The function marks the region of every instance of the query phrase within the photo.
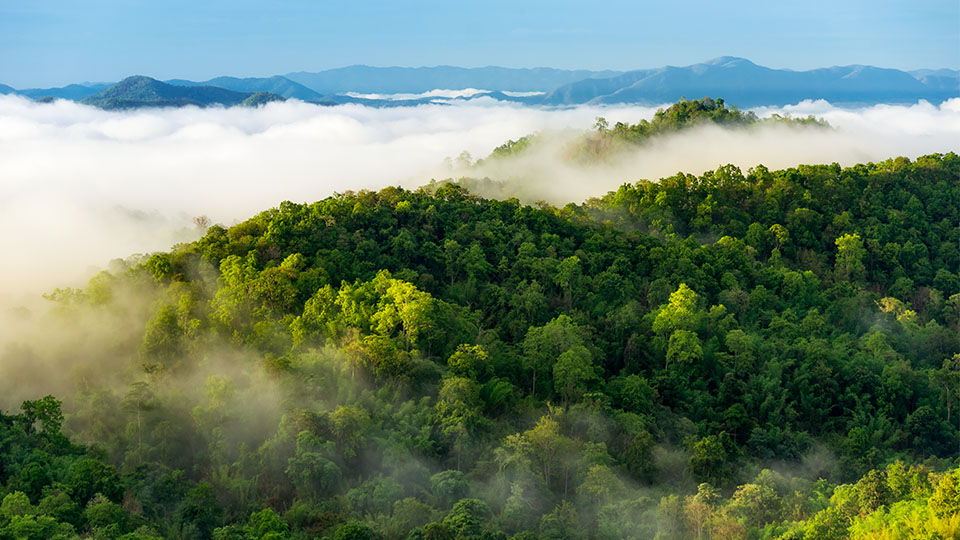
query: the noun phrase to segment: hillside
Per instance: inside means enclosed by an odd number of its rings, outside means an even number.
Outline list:
[[[28,89],[16,91],[16,93],[34,99],[50,98],[59,99],[65,99],[78,101],[109,88],[112,84],[71,84],[63,87],[43,89]]]
[[[211,86],[241,92],[264,92],[274,94],[286,98],[293,98],[305,101],[321,101],[324,96],[302,85],[282,76],[275,76],[267,78],[251,78],[219,77],[201,82],[197,82],[180,79],[169,80],[165,83],[181,86]]]
[[[751,111],[742,111],[735,106],[727,106],[724,99],[704,98],[691,100],[683,99],[665,108],[658,109],[650,120],[642,120],[635,124],[616,122],[612,127],[605,117],[597,117],[593,130],[570,140],[556,157],[571,162],[591,162],[608,160],[657,138],[675,134],[684,130],[711,125],[731,130],[753,129],[773,124],[799,128],[828,129],[830,125],[825,121],[812,116],[795,118],[776,115],[761,119]],[[495,148],[487,158],[478,161],[474,170],[485,164],[531,153],[554,142],[550,138],[534,133],[505,143]],[[514,186],[515,190],[523,191],[523,184]],[[464,182],[470,183],[469,173]]]
[[[213,225],[200,240],[160,253],[116,262],[82,289],[51,292],[56,309],[1,354],[0,362],[31,367],[17,385],[42,387],[71,374],[59,397],[28,401],[20,414],[1,416],[0,531],[35,530],[129,538],[433,538],[534,540],[560,538],[872,538],[886,529],[912,530],[917,537],[954,537],[960,529],[960,413],[954,405],[960,388],[960,259],[960,158],[954,153],[847,167],[820,165],[779,170],[722,168],[699,177],[684,175],[624,185],[614,193],[560,209],[479,198],[454,185],[340,194],[311,204],[284,203],[231,227]],[[95,447],[72,446],[60,433],[71,437]]]
[[[180,107],[189,105],[203,107],[214,105],[231,106],[245,104],[244,102],[255,95],[251,92],[237,92],[211,86],[200,86],[186,87],[167,84],[145,76],[132,76],[94,95],[84,98],[81,103],[109,110],[143,107]],[[254,98],[252,104],[263,102],[263,96]],[[282,97],[276,96],[281,101]]]

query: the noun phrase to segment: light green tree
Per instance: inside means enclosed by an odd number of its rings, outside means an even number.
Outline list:
[[[600,380],[592,356],[586,347],[579,345],[566,351],[559,356],[553,370],[554,386],[557,391],[563,398],[565,408],[570,401],[578,401],[589,387]]]
[[[835,272],[838,280],[849,281],[861,281],[865,275],[865,268],[863,262],[866,251],[863,246],[863,242],[859,234],[855,233],[853,234],[844,234],[836,239],[837,253],[835,264]]]

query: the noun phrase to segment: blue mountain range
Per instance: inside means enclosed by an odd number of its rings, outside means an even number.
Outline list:
[[[0,94],[18,94],[35,99],[69,99],[107,107],[123,102],[124,106],[233,105],[242,103],[255,93],[259,96],[252,102],[293,99],[328,105],[354,103],[378,107],[415,105],[483,97],[540,106],[567,106],[583,104],[661,104],[684,98],[723,97],[726,101],[744,107],[793,104],[805,99],[823,99],[839,105],[865,105],[879,103],[912,103],[922,99],[937,103],[960,95],[960,71],[947,69],[905,71],[860,65],[841,66],[801,71],[763,67],[741,57],[720,57],[709,61],[682,67],[671,66],[622,72],[614,71],[564,70],[548,68],[519,69],[496,67],[466,68],[447,66],[409,68],[353,66],[317,72],[298,72],[263,78],[219,77],[205,81],[175,79],[162,82],[147,77],[129,78],[116,84],[100,83],[73,84],[59,88],[19,90],[0,84]],[[452,90],[477,89],[462,96],[419,95],[439,89]]]

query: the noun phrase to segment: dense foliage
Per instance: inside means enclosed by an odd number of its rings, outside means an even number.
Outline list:
[[[729,165],[699,177],[683,175],[626,186],[604,197],[559,209],[477,198],[453,183],[414,192],[398,189],[342,194],[311,204],[285,203],[232,227],[211,226],[202,239],[97,276],[85,290],[57,290],[56,324],[67,326],[94,317],[116,324],[106,352],[123,363],[107,384],[85,375],[62,410],[53,397],[26,403],[21,414],[0,417],[0,538],[150,538],[517,539],[576,538],[956,538],[960,531],[960,413],[955,407],[960,386],[960,157],[953,153],[850,167],[810,166],[771,172],[760,166],[746,174]],[[93,447],[72,446],[59,432],[63,430]],[[25,345],[16,354],[44,354]]]

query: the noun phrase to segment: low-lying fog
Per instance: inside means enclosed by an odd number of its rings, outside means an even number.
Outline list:
[[[630,123],[652,117],[656,107],[582,107],[558,110],[528,108],[482,99],[449,105],[375,109],[352,105],[325,107],[294,101],[269,104],[261,108],[149,109],[125,112],[107,112],[65,101],[41,105],[15,96],[0,96],[0,224],[5,236],[0,266],[0,303],[67,285],[79,285],[113,258],[169,248],[174,243],[193,239],[197,234],[191,220],[200,214],[227,225],[284,201],[313,201],[337,192],[397,185],[411,188],[456,174],[443,161],[467,151],[475,158],[486,157],[495,146],[530,133],[589,129],[597,116]],[[881,105],[858,109],[839,109],[819,100],[781,108],[755,109],[756,114],[816,115],[827,120],[835,130],[797,130],[773,126],[735,133],[711,127],[688,131],[656,141],[604,166],[573,166],[535,154],[502,167],[481,167],[472,173],[497,179],[520,178],[551,203],[578,202],[641,178],[654,179],[681,171],[698,174],[730,162],[745,169],[760,163],[774,169],[805,163],[853,163],[960,150],[960,98],[936,106],[924,102],[910,106]]]

